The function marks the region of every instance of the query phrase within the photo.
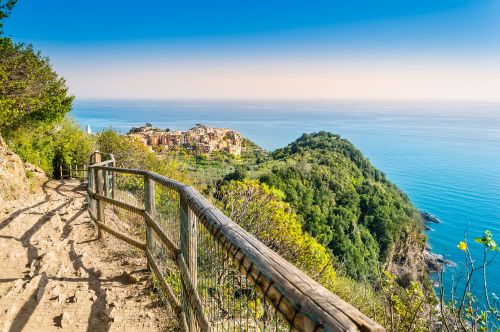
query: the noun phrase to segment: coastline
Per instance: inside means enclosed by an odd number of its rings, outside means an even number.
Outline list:
[[[463,237],[463,231],[469,225],[468,233],[472,237],[481,236],[487,228],[495,235],[500,234],[498,211],[500,201],[498,181],[492,181],[492,174],[500,172],[500,155],[494,152],[500,148],[500,117],[491,116],[495,105],[472,104],[466,105],[449,103],[425,105],[405,102],[397,105],[385,103],[370,104],[359,102],[340,103],[328,102],[320,104],[300,102],[259,102],[239,100],[228,102],[205,102],[143,100],[139,101],[121,100],[80,100],[76,101],[72,114],[84,129],[89,124],[95,132],[111,126],[125,134],[132,127],[151,121],[163,128],[171,127],[187,130],[199,121],[215,127],[228,127],[233,128],[270,152],[284,146],[304,133],[321,130],[332,131],[354,143],[377,168],[383,170],[389,179],[405,192],[418,209],[430,211],[441,219],[441,224],[428,224],[427,242],[432,248],[429,253],[442,254],[452,262],[461,262],[463,252],[456,249],[456,245]],[[500,260],[497,259],[487,270],[490,288],[497,290],[500,286],[498,275]],[[453,275],[449,267],[442,276],[446,288],[452,287]],[[472,244],[470,249],[473,256],[482,255],[481,247]],[[476,111],[474,117],[467,116],[466,111],[472,108]],[[430,261],[439,261],[439,257],[430,257]]]
[[[444,271],[445,267],[455,267],[456,263],[452,261],[445,258],[442,254],[436,253],[432,251],[432,247],[427,243],[425,248],[423,252],[423,258],[426,265],[426,270],[430,275]],[[425,232],[430,232],[435,231],[428,224],[440,224],[441,220],[434,215],[428,212],[420,210],[421,221]]]

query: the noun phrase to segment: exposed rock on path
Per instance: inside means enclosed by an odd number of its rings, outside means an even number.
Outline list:
[[[109,236],[102,240],[96,240],[96,232],[84,207],[85,201],[84,188],[77,181],[50,181],[44,185],[44,195],[11,202],[3,202],[0,211],[0,331],[151,331],[160,330],[164,327],[165,307],[161,307],[153,293],[144,258],[131,250],[128,246]]]

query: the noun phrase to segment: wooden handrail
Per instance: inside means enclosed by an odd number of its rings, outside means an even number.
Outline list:
[[[146,182],[153,181],[175,191],[180,195],[181,205],[185,204],[187,214],[191,213],[210,233],[213,241],[226,251],[238,269],[292,328],[301,331],[385,331],[381,326],[325,288],[266,246],[207,201],[200,193],[190,186],[149,171],[105,166],[101,163],[89,166],[89,176],[104,172],[112,174],[117,173],[133,174],[143,176]],[[159,225],[154,216],[154,185],[146,184],[147,189],[153,187],[153,193],[145,193],[146,209],[140,209],[96,193],[89,186],[89,198],[100,202],[114,205],[144,216],[144,221],[147,228],[147,243],[145,247],[149,264],[158,279],[165,278],[149,249],[149,232],[155,233],[156,239],[162,242],[174,259],[181,273],[181,280],[192,311],[187,316],[187,325],[181,324],[184,329],[206,331],[210,329],[210,323],[204,315],[196,285],[196,270],[192,270],[197,258],[189,257],[189,251],[185,252],[172,241]],[[175,310],[179,308],[179,302],[164,280],[160,283]],[[96,224],[109,233],[109,228],[99,221]],[[189,322],[193,315],[196,319],[197,325]],[[119,233],[126,241],[133,240]],[[189,216],[185,224],[190,228]],[[180,319],[186,319],[186,316],[178,315]]]
[[[61,179],[67,178],[68,179],[77,179],[84,180],[87,176],[88,171],[87,166],[89,165],[85,164],[69,164],[64,166],[60,164],[58,169],[57,169],[60,180]]]
[[[133,213],[138,215],[143,216],[145,210],[128,204],[120,201],[118,201],[100,194],[92,193],[92,198],[98,200],[105,202],[126,210]]]

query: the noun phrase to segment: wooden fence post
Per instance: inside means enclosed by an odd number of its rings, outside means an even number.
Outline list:
[[[96,193],[100,195],[103,195],[103,180],[102,171],[100,170],[95,169],[94,172],[94,181],[95,183]],[[97,217],[98,221],[104,224],[105,224],[105,203],[97,198],[96,203],[97,213]],[[100,163],[101,161],[101,155],[98,153],[96,153],[95,158],[95,163]],[[102,238],[103,234],[101,229],[102,228],[98,227],[98,239]]]
[[[103,194],[105,197],[109,197],[108,193],[109,189],[108,180],[108,171],[106,170],[102,170],[103,178]]]
[[[116,173],[112,171],[110,172],[111,176],[111,181],[112,179],[111,188],[111,198],[115,199],[116,181]],[[113,161],[111,164],[112,167],[116,167],[116,161]]]
[[[181,252],[185,258],[187,267],[192,280],[191,280],[195,291],[197,288],[198,271],[197,262],[197,217],[189,207],[185,199],[181,194],[180,203],[180,240]],[[190,305],[190,300],[186,298],[184,300],[184,305],[187,306],[186,310],[189,329],[191,331],[198,331],[195,314]],[[187,293],[185,296],[189,296]]]
[[[150,216],[154,218],[155,212],[155,181],[148,176],[146,174],[144,177],[145,207],[145,210]],[[146,246],[150,251],[152,250],[151,231],[149,224],[145,220],[146,234]]]
[[[61,179],[62,181],[63,177],[62,165],[59,166],[60,179]]]
[[[94,211],[93,206],[94,208],[94,200],[91,193],[95,192],[94,179],[94,173],[92,168],[89,168],[86,177],[87,175],[87,183],[88,207],[89,211]]]

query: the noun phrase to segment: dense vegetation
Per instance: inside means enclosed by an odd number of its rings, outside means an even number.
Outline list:
[[[64,118],[58,122],[39,125],[33,125],[12,130],[1,132],[12,149],[20,156],[23,161],[31,163],[39,167],[48,174],[53,174],[59,165],[79,164],[88,163],[89,156],[94,146],[94,137],[88,135],[80,129],[78,124],[73,120],[69,118]]]
[[[18,44],[14,43],[8,38],[1,38],[0,43],[0,96],[0,126],[2,130],[14,129],[23,126],[31,126],[55,122],[62,119],[66,113],[70,111],[73,97],[68,95],[68,89],[64,80],[51,68],[48,58],[42,56],[40,52],[36,52],[30,45]]]
[[[329,255],[325,248],[308,234],[304,232],[296,214],[289,204],[283,201],[284,195],[280,190],[272,188],[265,184],[261,184],[258,180],[245,180],[241,181],[231,181],[221,187],[219,205],[231,219],[253,234],[266,245],[294,264],[302,270],[317,279],[322,279],[326,282],[331,281],[335,278],[335,272]]]
[[[242,138],[242,152],[241,156],[237,156],[220,151],[216,151],[209,155],[199,154],[190,152],[185,149],[180,147],[173,151],[165,152],[158,151],[162,156],[175,159],[184,165],[186,173],[189,173],[193,183],[199,190],[203,191],[208,195],[213,194],[213,191],[220,185],[222,180],[227,181],[234,179],[241,179],[245,178],[248,169],[254,167],[258,164],[270,159],[270,154],[248,139]]]
[[[373,167],[365,157],[349,142],[332,133],[321,132],[314,134],[305,134],[290,145],[273,153],[274,161],[263,164],[254,174],[263,182],[281,190],[286,194],[286,199],[296,210],[302,221],[304,229],[325,246],[329,248],[348,273],[354,277],[373,275],[380,265],[392,258],[394,246],[407,240],[410,233],[421,233],[422,228],[417,212],[405,194],[386,179],[383,173]],[[423,234],[420,238],[422,245],[425,241]]]
[[[73,98],[69,93],[65,80],[52,69],[49,59],[39,52],[34,50],[32,46],[14,42],[9,38],[3,37],[0,31],[0,133],[14,151],[20,155],[24,162],[29,162],[40,167],[49,174],[53,172],[54,166],[72,163],[82,163],[87,159],[93,145],[92,138],[81,131],[78,125],[65,115],[71,110]],[[3,26],[3,22],[8,16],[16,1],[0,1],[0,30]]]

